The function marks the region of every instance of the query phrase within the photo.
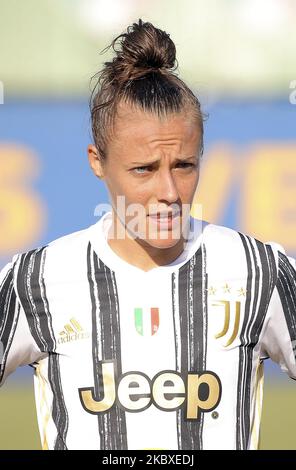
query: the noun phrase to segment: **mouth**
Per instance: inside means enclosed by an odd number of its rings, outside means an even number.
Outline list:
[[[169,230],[173,228],[179,219],[181,212],[179,211],[177,212],[160,212],[152,214],[149,214],[149,217],[152,222],[156,224],[159,229],[169,229]]]
[[[167,220],[172,219],[178,217],[181,215],[181,211],[178,211],[174,212],[159,212],[151,214],[148,214],[149,216],[150,217],[159,219],[164,220],[169,219]]]

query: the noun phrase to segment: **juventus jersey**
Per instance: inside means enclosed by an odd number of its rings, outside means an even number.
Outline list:
[[[195,233],[182,254],[171,264],[154,268],[146,272],[122,260],[109,246],[107,238],[111,222],[111,212],[107,212],[98,222],[86,229],[58,239],[45,246],[16,256],[0,273],[0,336],[1,354],[0,383],[21,364],[34,366],[34,385],[38,422],[43,449],[156,449],[171,450],[214,449],[254,449],[258,447],[262,399],[264,359],[271,358],[292,378],[296,379],[296,284],[295,261],[285,255],[281,247],[273,243],[266,244],[228,228],[190,219]]]

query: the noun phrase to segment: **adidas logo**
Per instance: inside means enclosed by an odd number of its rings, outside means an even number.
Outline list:
[[[69,324],[64,325],[64,330],[59,333],[59,338],[57,343],[62,344],[73,341],[89,338],[90,334],[89,333],[84,331],[84,330],[80,324],[75,318],[71,318]]]

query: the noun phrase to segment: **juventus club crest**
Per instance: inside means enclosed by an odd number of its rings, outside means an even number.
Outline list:
[[[241,321],[242,311],[242,303],[244,303],[247,292],[247,290],[243,287],[234,286],[227,283],[222,286],[211,286],[208,290],[209,300],[209,304],[215,314],[221,316],[220,329],[216,330],[215,337],[217,339],[223,338],[224,343],[223,346],[227,348],[232,345],[238,336]]]
[[[159,325],[159,308],[152,307],[149,309],[144,309],[137,306],[134,310],[134,322],[136,330],[140,335],[145,336],[154,335],[158,331]]]

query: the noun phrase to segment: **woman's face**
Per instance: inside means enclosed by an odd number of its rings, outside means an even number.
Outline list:
[[[190,213],[190,209],[199,178],[199,156],[201,141],[201,133],[196,119],[188,112],[173,114],[161,119],[156,116],[137,109],[131,109],[126,103],[119,106],[112,139],[108,145],[106,161],[101,162],[94,146],[90,145],[88,149],[90,163],[95,174],[105,181],[111,197],[112,206],[128,233],[136,234],[139,242],[147,243],[156,248],[170,248],[180,241],[182,231],[188,222]]]

